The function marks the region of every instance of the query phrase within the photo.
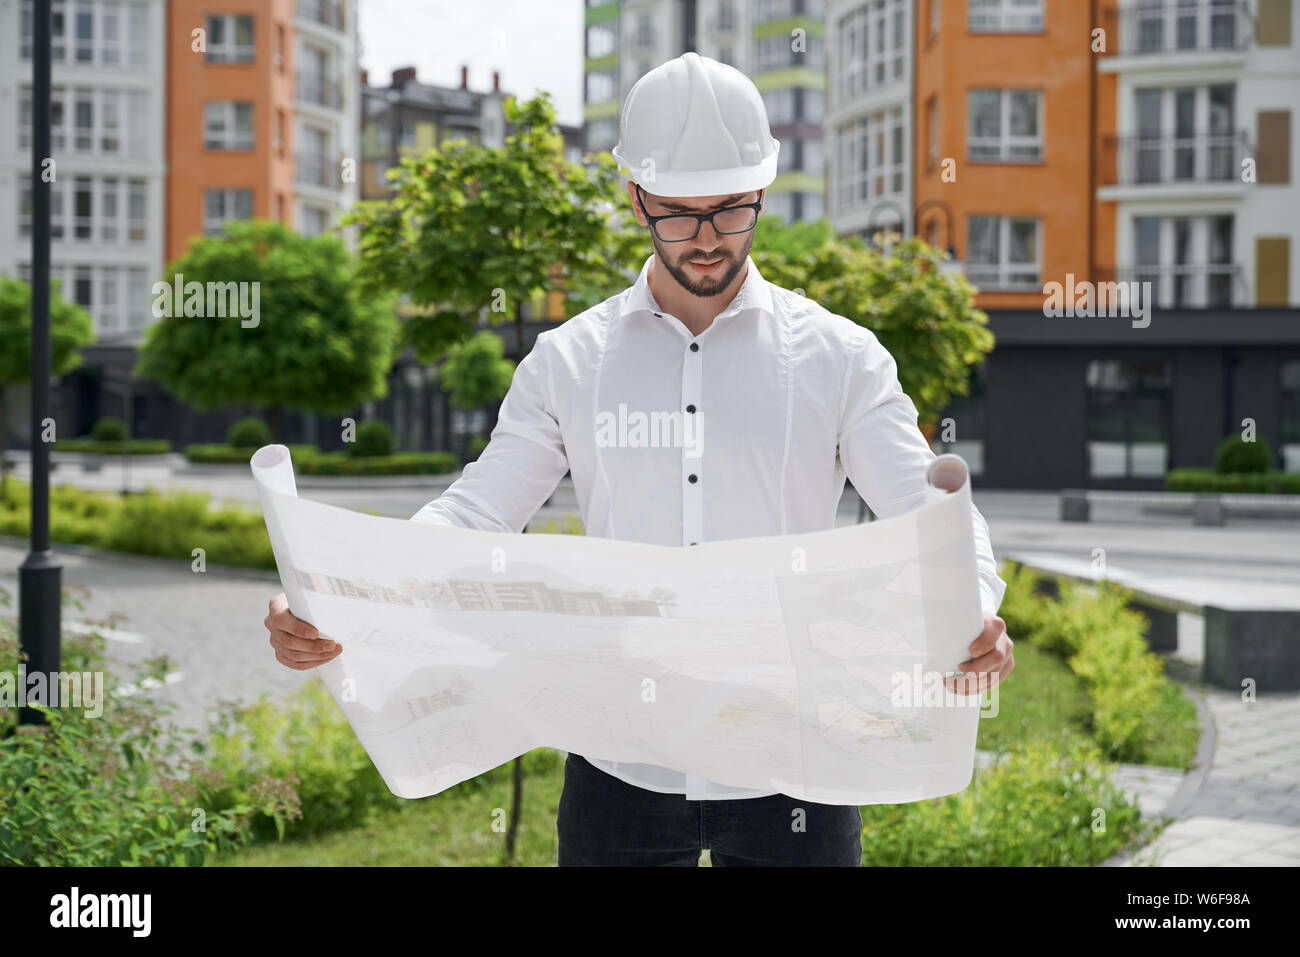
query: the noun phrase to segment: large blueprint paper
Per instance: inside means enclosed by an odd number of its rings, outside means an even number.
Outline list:
[[[432,795],[541,745],[622,763],[657,764],[728,785],[778,791],[802,800],[833,804],[902,803],[961,791],[972,775],[980,696],[945,693],[939,678],[962,662],[983,627],[966,463],[954,455],[939,456],[930,467],[929,501],[907,515],[816,533],[725,541],[678,548],[565,535],[498,534],[367,515],[298,498],[288,449],[275,444],[258,450],[251,463],[282,583],[292,612],[343,644],[343,653],[319,671],[391,791],[407,799]]]

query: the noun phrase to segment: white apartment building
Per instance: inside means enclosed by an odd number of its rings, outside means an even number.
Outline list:
[[[828,64],[826,139],[830,173],[827,185],[827,215],[837,235],[856,234],[868,239],[877,229],[888,228],[909,236],[913,229],[912,188],[914,3],[910,0],[829,0],[827,12]]]
[[[295,56],[294,129],[295,156],[293,224],[303,235],[317,235],[338,223],[340,215],[354,204],[359,193],[358,181],[361,174],[360,125],[359,45],[356,0],[296,0],[294,15]],[[350,178],[345,178],[345,168],[350,169]]]
[[[62,295],[90,311],[99,345],[135,345],[151,319],[149,288],[164,266],[164,98],[166,94],[165,0],[53,0],[51,138],[53,157],[51,191],[51,273],[61,284]],[[31,220],[32,0],[0,0],[0,219],[0,275],[31,277]]]
[[[1249,307],[1260,305],[1300,305],[1300,181],[1294,159],[1300,155],[1300,38],[1300,0],[1186,0],[1156,4],[1138,1],[1122,3],[1111,27],[1116,54],[1101,61],[1099,70],[1117,75],[1117,136],[1111,140],[1098,198],[1117,202],[1115,246],[1119,278],[1151,281],[1158,302],[1166,306]]]

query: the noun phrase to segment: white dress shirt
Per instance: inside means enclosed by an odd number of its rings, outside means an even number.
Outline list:
[[[750,257],[745,279],[733,300],[698,337],[657,305],[648,287],[649,258],[633,286],[538,336],[534,348],[519,364],[486,449],[441,496],[418,511],[412,520],[518,534],[570,471],[586,535],[673,546],[746,537],[810,532],[833,528],[847,476],[877,516],[887,519],[922,505],[927,495],[926,467],[936,457],[917,425],[917,409],[899,385],[894,359],[869,330],[763,278]],[[733,787],[656,765],[609,762],[591,754],[587,760],[629,784],[694,800],[764,797],[778,792]],[[1007,585],[997,575],[986,522],[971,506],[984,613],[996,613]],[[636,428],[645,419],[658,424],[646,431]]]

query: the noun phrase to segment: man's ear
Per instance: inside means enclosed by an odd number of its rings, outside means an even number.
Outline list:
[[[644,226],[648,226],[641,209],[641,205],[638,201],[636,189],[636,184],[630,179],[626,186],[631,202],[632,208],[635,218],[639,225]]]

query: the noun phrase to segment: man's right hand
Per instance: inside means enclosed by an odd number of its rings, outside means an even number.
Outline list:
[[[289,610],[286,594],[281,593],[270,600],[268,615],[264,623],[270,633],[270,643],[275,651],[276,659],[284,666],[297,670],[307,670],[329,662],[342,652],[342,647],[335,642],[319,637],[319,633],[315,627],[293,615]]]

